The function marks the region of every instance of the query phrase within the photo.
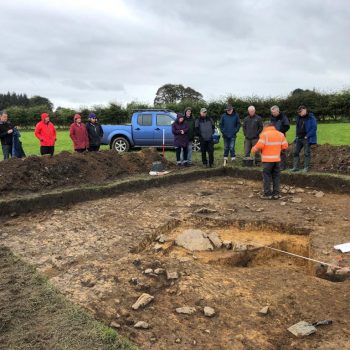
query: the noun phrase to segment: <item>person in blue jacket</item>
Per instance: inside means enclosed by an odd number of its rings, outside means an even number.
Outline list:
[[[296,118],[296,133],[295,146],[293,156],[293,167],[291,171],[295,172],[299,171],[299,155],[303,147],[304,149],[304,167],[303,171],[308,172],[310,166],[311,158],[311,145],[316,144],[317,142],[317,122],[315,117],[313,113],[308,111],[304,105],[300,105],[297,111],[298,115]]]
[[[224,166],[226,166],[228,158],[230,152],[232,162],[236,159],[235,150],[236,135],[240,129],[241,125],[239,115],[235,111],[232,105],[227,105],[225,112],[221,117],[220,122],[220,130],[222,134],[224,141]]]

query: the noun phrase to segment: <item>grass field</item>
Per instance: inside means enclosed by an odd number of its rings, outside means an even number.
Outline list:
[[[323,144],[328,143],[334,145],[350,145],[350,123],[336,123],[332,124],[319,124],[317,133],[318,137],[318,143]],[[22,141],[24,149],[27,155],[39,155],[39,142],[35,137],[33,131],[22,131]],[[68,130],[60,130],[57,135],[57,141],[55,149],[56,154],[62,151],[71,151],[73,150],[71,138],[70,139]],[[236,143],[236,154],[243,154],[243,141],[244,139],[242,130],[240,131]],[[219,144],[215,146],[215,154],[216,158],[222,158],[223,146],[222,137]],[[292,142],[295,137],[295,125],[292,125],[290,130],[287,134],[288,142]],[[175,155],[173,151],[167,151],[167,159],[175,159]],[[194,161],[199,160],[199,155],[198,153],[194,155]],[[102,149],[109,149],[109,146],[102,146]]]

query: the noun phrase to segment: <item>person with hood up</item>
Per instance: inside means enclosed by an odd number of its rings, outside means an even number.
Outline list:
[[[35,136],[39,139],[40,143],[40,151],[41,155],[45,155],[48,154],[52,156],[53,156],[54,152],[54,148],[56,140],[56,130],[54,125],[50,120],[49,114],[47,113],[42,113],[41,116],[41,121],[36,125],[35,130]]]
[[[192,115],[192,109],[189,107],[187,107],[184,114],[185,118],[185,123],[188,124],[189,129],[188,132],[188,136],[189,142],[187,148],[187,155],[188,165],[192,165],[192,153],[193,143],[195,135],[195,120]],[[183,162],[183,152],[181,152],[181,159]]]
[[[176,120],[172,125],[172,132],[174,136],[174,144],[176,151],[176,157],[177,165],[181,167],[181,151],[183,154],[183,165],[188,167],[187,150],[189,139],[188,133],[189,131],[189,127],[187,123],[185,123],[185,120],[184,115],[179,113]]]
[[[73,142],[73,146],[75,151],[81,153],[85,151],[89,148],[89,140],[87,131],[86,127],[82,122],[81,117],[79,114],[75,114],[74,117],[74,122],[71,124],[70,129],[70,136]]]
[[[317,122],[315,117],[313,113],[308,111],[304,105],[300,105],[297,111],[298,115],[296,118],[296,137],[293,158],[293,167],[291,171],[295,172],[299,171],[299,156],[302,148],[304,148],[304,167],[303,172],[308,172],[309,170],[311,159],[311,145],[316,144],[317,142]]]
[[[90,113],[89,116],[89,121],[86,125],[87,133],[88,133],[89,145],[89,149],[88,147],[89,152],[94,152],[99,151],[101,143],[101,139],[102,139],[104,133],[103,132],[102,126],[98,123],[96,115],[94,113]]]
[[[220,130],[223,136],[224,142],[224,166],[226,166],[228,158],[230,152],[232,162],[236,159],[235,150],[236,135],[240,129],[241,124],[239,116],[231,105],[227,105],[225,112],[221,117],[220,122]]]

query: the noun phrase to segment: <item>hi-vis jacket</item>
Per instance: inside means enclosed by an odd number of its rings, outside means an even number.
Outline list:
[[[277,131],[274,126],[270,126],[265,128],[261,134],[259,140],[252,150],[254,153],[258,150],[261,150],[262,156],[262,162],[280,162],[281,160],[280,156],[281,150],[284,150],[288,148],[288,143],[283,133]]]

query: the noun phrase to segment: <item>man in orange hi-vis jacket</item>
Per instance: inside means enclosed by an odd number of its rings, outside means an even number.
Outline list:
[[[251,149],[254,154],[257,150],[261,150],[261,154],[263,169],[263,174],[264,194],[260,197],[263,199],[278,199],[281,197],[279,192],[280,184],[280,167],[281,157],[280,159],[281,150],[284,150],[288,148],[288,143],[283,133],[279,132],[272,123],[269,122],[264,124],[264,128],[256,145]],[[272,192],[271,189],[271,181],[272,183]]]

